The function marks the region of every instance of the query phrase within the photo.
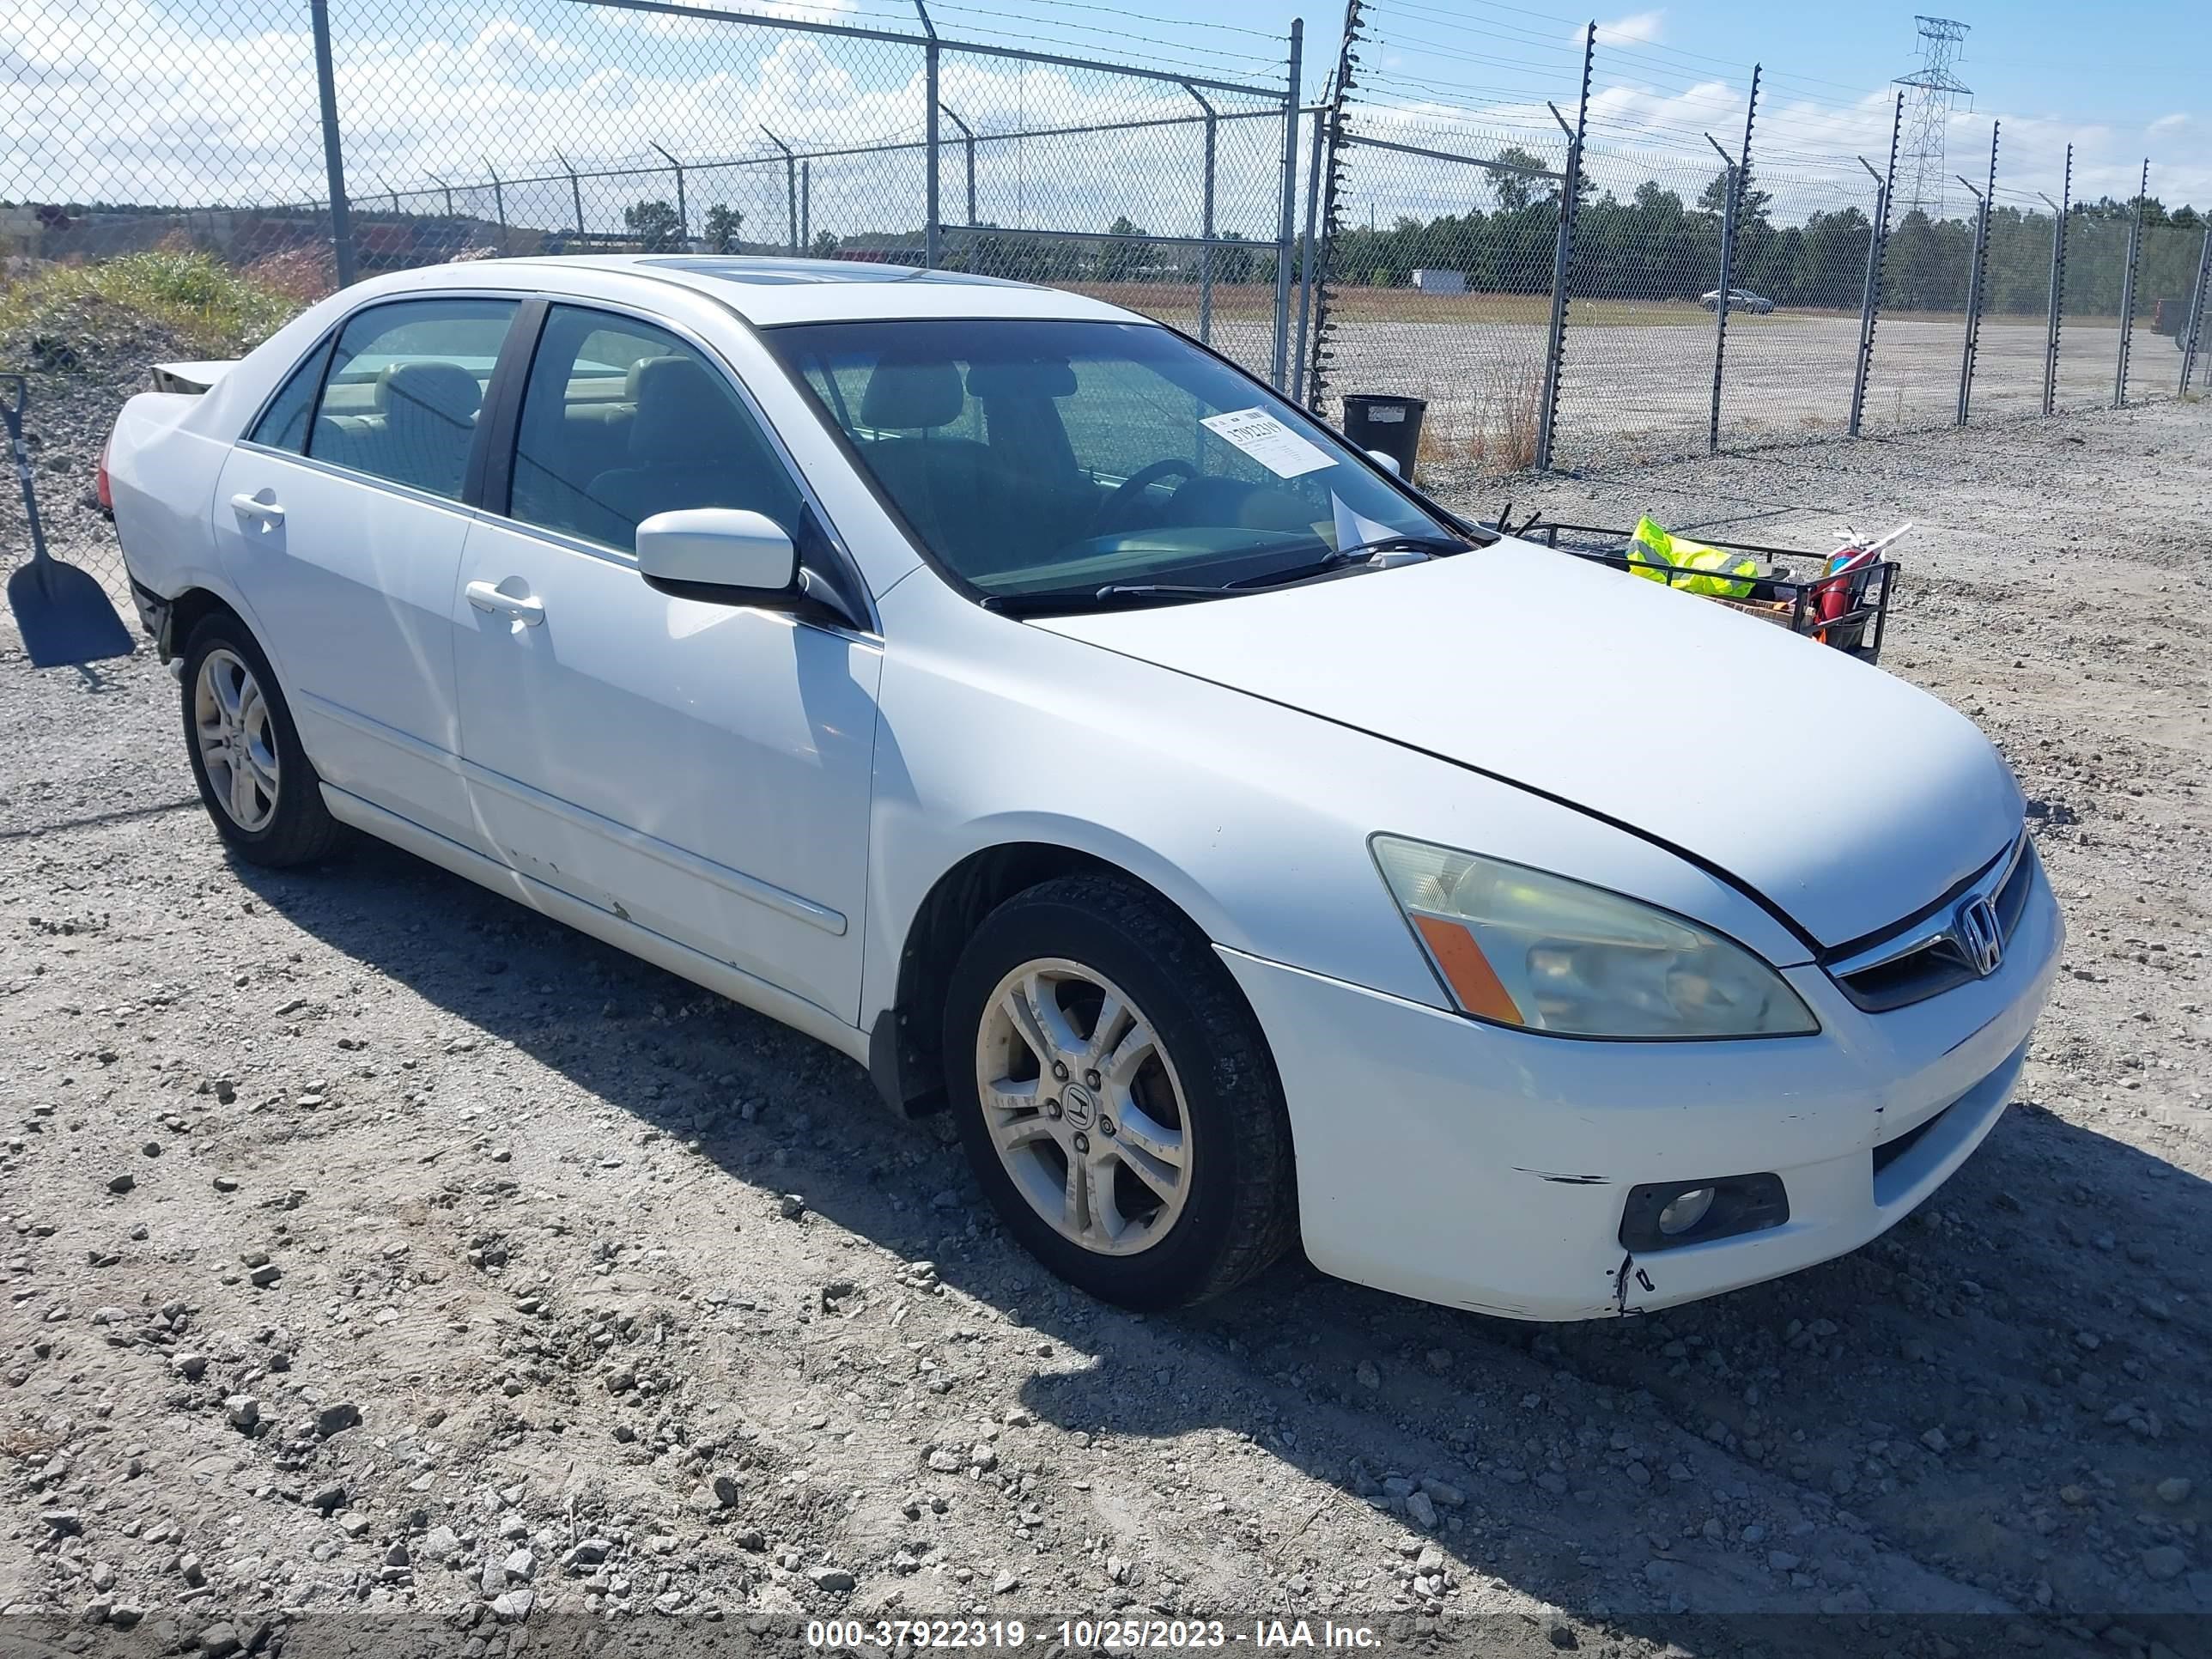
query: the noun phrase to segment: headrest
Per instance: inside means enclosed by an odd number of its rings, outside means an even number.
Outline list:
[[[727,453],[732,425],[731,395],[705,367],[690,357],[672,356],[644,360],[632,366],[629,378],[638,407],[629,437],[632,457],[641,465],[662,465]]]
[[[459,427],[472,422],[481,405],[482,390],[475,376],[458,364],[437,360],[393,364],[380,371],[375,386],[375,407],[388,416],[429,415]]]
[[[1064,360],[1037,359],[975,363],[967,370],[966,385],[969,395],[981,400],[1005,398],[1063,398],[1074,395],[1079,387],[1073,367]]]
[[[627,400],[634,404],[640,398],[641,386],[651,365],[681,359],[669,356],[643,357],[631,363],[626,374],[625,383],[625,396]]]
[[[965,405],[965,392],[959,368],[949,360],[886,358],[878,362],[872,372],[862,398],[859,420],[866,427],[896,429],[934,428],[958,420]]]

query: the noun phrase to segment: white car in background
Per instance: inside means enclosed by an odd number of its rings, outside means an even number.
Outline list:
[[[1771,299],[1741,289],[1729,289],[1728,292],[1728,301],[1730,311],[1741,311],[1761,315],[1772,313],[1776,304]],[[1717,312],[1721,291],[1715,289],[1700,296],[1698,303],[1709,312]]]
[[[1905,684],[1791,634],[1456,520],[1241,371],[1164,326],[1066,292],[889,267],[683,256],[481,263],[378,277],[319,303],[196,395],[135,398],[113,434],[110,486],[143,620],[180,672],[185,748],[216,830],[249,862],[308,864],[366,831],[820,1038],[861,1063],[896,1110],[951,1110],[981,1181],[1014,1235],[1068,1279],[1133,1306],[1187,1303],[1248,1279],[1296,1241],[1328,1273],[1497,1315],[1555,1320],[1666,1306],[1803,1267],[1868,1241],[1955,1171],[2000,1116],[2053,972],[2063,929],[2008,770],[1969,721]],[[1851,743],[1793,742],[1729,714],[1756,702]]]

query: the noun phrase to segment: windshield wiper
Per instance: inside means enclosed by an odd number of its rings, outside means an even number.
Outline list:
[[[982,607],[997,614],[1021,617],[1110,609],[1151,601],[1181,602],[1220,599],[1233,592],[1231,587],[1183,584],[1149,584],[1111,583],[1095,588],[1073,588],[1021,593],[988,595],[980,601]]]
[[[1404,550],[1444,556],[1467,550],[1471,544],[1451,538],[1407,534],[1390,536],[1337,550],[1309,564],[1243,578],[1217,586],[1180,583],[1109,583],[1093,589],[1073,588],[988,596],[979,601],[984,608],[999,614],[1018,617],[1101,610],[1152,602],[1187,602],[1219,599],[1259,588],[1292,584],[1365,562],[1376,553]]]
[[[1320,559],[1305,565],[1241,579],[1230,586],[1241,589],[1290,584],[1328,574],[1334,570],[1364,562],[1376,553],[1407,550],[1443,556],[1468,550],[1470,544],[1446,537],[1407,534],[1385,537],[1332,550]]]

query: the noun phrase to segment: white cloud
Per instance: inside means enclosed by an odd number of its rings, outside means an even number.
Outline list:
[[[1632,14],[1610,21],[1600,21],[1597,26],[1600,42],[1617,46],[1654,43],[1660,40],[1666,9],[1662,8]],[[1583,38],[1581,30],[1574,37],[1576,44],[1580,45]]]
[[[556,228],[573,221],[577,194],[592,228],[614,228],[629,203],[675,193],[673,173],[650,148],[662,143],[687,161],[686,196],[694,223],[717,201],[744,208],[749,234],[781,234],[787,209],[784,165],[760,131],[765,125],[803,152],[899,144],[890,152],[813,161],[812,225],[840,233],[915,228],[921,216],[926,90],[921,52],[900,45],[690,19],[680,32],[647,29],[632,15],[528,0],[505,0],[490,21],[444,32],[424,12],[338,8],[337,80],[350,191],[364,205],[430,207],[431,175],[454,181],[457,207],[489,217],[495,167],[513,223]],[[152,0],[19,0],[0,23],[0,58],[15,94],[0,104],[0,198],[202,205],[312,202],[325,191],[311,44],[304,27],[210,33]],[[977,217],[1006,225],[1099,229],[1122,212],[1158,234],[1194,234],[1199,225],[1203,130],[1188,94],[1174,84],[947,52],[940,95],[981,135],[1178,118],[1188,125],[977,143]],[[1693,198],[1720,165],[1699,135],[1741,143],[1746,88],[1719,77],[1676,90],[1613,83],[1592,94],[1589,159],[1597,185],[1626,197],[1646,177]],[[2000,185],[2057,194],[2067,143],[2076,144],[2075,197],[2132,196],[2142,154],[2153,155],[2152,189],[2169,204],[2212,205],[2212,161],[2185,141],[2203,118],[2179,112],[2111,127],[2005,114]],[[1779,221],[1869,197],[1870,185],[1851,156],[1887,157],[1893,93],[1879,88],[1836,104],[1763,96],[1753,156]],[[1540,96],[1507,102],[1388,100],[1361,104],[1356,128],[1484,158],[1514,143],[1559,166],[1565,143]],[[1274,234],[1280,122],[1267,118],[1221,122],[1217,223],[1261,240]],[[1492,199],[1476,170],[1354,151],[1348,159],[1352,200],[1429,215]],[[1954,118],[1948,170],[1978,178],[1986,166],[1989,112]],[[949,124],[940,180],[944,218],[966,218],[964,147]],[[1650,39],[1662,14],[1654,9],[1607,26]],[[587,173],[572,192],[556,151]],[[1210,93],[1224,114],[1255,106]]]
[[[509,18],[497,18],[484,27],[465,51],[464,59],[472,67],[513,74],[529,69],[576,62],[582,56],[574,46]]]

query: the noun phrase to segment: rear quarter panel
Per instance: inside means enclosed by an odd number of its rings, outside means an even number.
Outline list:
[[[268,397],[335,319],[362,300],[358,292],[349,291],[319,301],[224,371],[208,391],[199,395],[150,392],[130,398],[118,416],[109,448],[108,466],[118,538],[131,578],[162,598],[173,599],[196,586],[215,592],[253,623],[250,603],[227,578],[217,558],[210,526],[213,498],[223,461]]]
[[[131,580],[167,599],[195,586],[212,587],[232,599],[216,567],[209,520],[210,501],[230,443],[190,429],[182,423],[199,399],[182,393],[145,393],[129,400],[121,413],[109,446],[108,467],[117,533]]]

